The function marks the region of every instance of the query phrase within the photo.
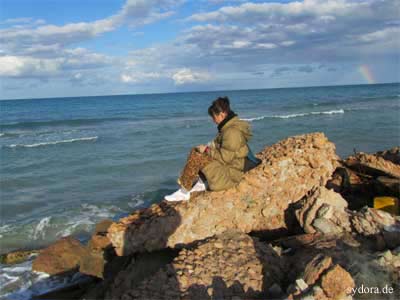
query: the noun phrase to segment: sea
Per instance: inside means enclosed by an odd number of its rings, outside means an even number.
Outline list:
[[[0,253],[21,249],[34,249],[46,246],[62,237],[72,235],[84,242],[88,239],[96,223],[105,218],[116,220],[135,210],[161,201],[165,195],[177,189],[176,180],[191,148],[199,144],[205,144],[217,134],[217,128],[206,112],[214,99],[220,96],[229,96],[233,110],[242,118],[252,123],[253,136],[250,145],[254,153],[289,136],[314,132],[324,132],[331,142],[335,142],[337,154],[343,158],[360,151],[371,153],[400,145],[400,83],[386,84],[224,91],[156,94],[10,100],[0,100]],[[31,272],[31,259],[19,265],[0,265],[0,299],[28,299],[32,296],[63,284],[73,282],[76,278],[50,278],[45,274]]]

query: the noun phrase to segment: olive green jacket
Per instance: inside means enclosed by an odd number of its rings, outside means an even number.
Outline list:
[[[239,183],[242,177],[245,163],[245,159],[248,155],[249,149],[247,144],[252,135],[250,125],[249,123],[235,116],[224,125],[219,133],[214,140],[210,148],[209,154],[214,160],[201,170],[207,179],[210,190],[217,191],[227,189],[236,185]]]

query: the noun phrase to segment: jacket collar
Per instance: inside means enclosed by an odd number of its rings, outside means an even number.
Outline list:
[[[217,127],[219,132],[221,132],[222,129],[226,124],[227,123],[232,119],[238,115],[236,114],[232,111],[230,111],[230,112],[225,118]]]

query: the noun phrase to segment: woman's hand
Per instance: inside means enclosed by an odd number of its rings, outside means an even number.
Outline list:
[[[204,153],[207,147],[206,145],[200,145],[196,146],[197,151],[201,152],[199,153]]]

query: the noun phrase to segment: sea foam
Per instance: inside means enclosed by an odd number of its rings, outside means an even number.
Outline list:
[[[93,136],[95,137],[87,137],[71,139],[57,141],[47,142],[38,143],[30,144],[12,144],[5,147],[12,148],[22,147],[29,148],[38,147],[43,146],[60,144],[65,143],[69,143],[87,141],[94,141],[98,139],[98,136]]]
[[[319,111],[302,113],[283,115],[266,115],[258,117],[250,118],[243,118],[243,120],[251,122],[254,121],[262,120],[266,118],[272,118],[287,119],[291,118],[302,117],[310,115],[324,115],[339,114],[343,114],[344,112],[343,108],[338,110],[324,111]]]

